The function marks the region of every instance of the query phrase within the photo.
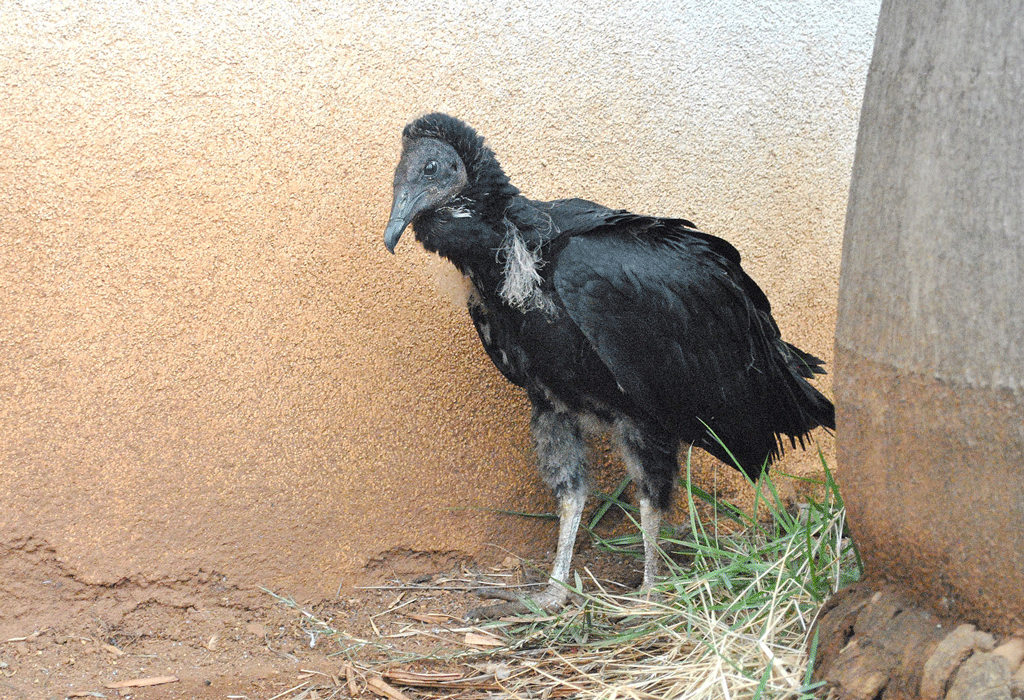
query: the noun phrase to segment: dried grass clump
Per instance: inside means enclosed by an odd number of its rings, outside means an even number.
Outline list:
[[[343,697],[365,690],[397,700],[407,697],[664,699],[811,698],[815,689],[810,681],[815,645],[810,633],[817,612],[829,594],[859,576],[860,563],[852,543],[844,534],[845,512],[833,477],[826,467],[821,500],[793,510],[784,508],[769,477],[757,483],[757,510],[749,515],[692,486],[686,489],[691,515],[701,502],[739,527],[730,534],[720,534],[717,522],[704,526],[693,515],[687,533],[662,539],[669,574],[650,596],[617,594],[586,571],[586,579],[577,576],[572,592],[577,603],[557,615],[541,614],[469,627],[462,623],[445,626],[443,631],[464,650],[418,657],[395,656],[369,664],[360,661],[349,638],[336,632],[348,659],[345,666],[348,682],[334,689]],[[612,550],[638,550],[639,536],[597,543]],[[318,697],[335,697],[324,687]],[[613,499],[616,505],[629,512],[630,507]],[[379,653],[384,639],[372,643]]]

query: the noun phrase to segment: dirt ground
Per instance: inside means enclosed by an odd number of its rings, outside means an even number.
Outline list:
[[[402,655],[449,654],[474,648],[486,649],[491,642],[480,627],[464,621],[465,611],[482,603],[471,589],[484,585],[517,585],[541,580],[548,561],[523,562],[512,556],[496,567],[482,568],[467,563],[445,571],[429,571],[404,579],[382,579],[378,585],[341,592],[336,600],[288,602],[287,591],[241,590],[215,574],[202,574],[192,581],[137,590],[126,587],[87,587],[45,571],[45,556],[37,553],[33,563],[27,557],[0,559],[0,573],[9,592],[0,621],[0,699],[135,698],[142,700],[229,698],[236,700],[310,700],[328,698],[388,696],[390,689],[381,685],[380,673],[474,669],[456,662],[403,662]],[[602,554],[583,543],[578,547],[577,570],[588,570],[600,579],[635,588],[642,577],[642,562],[627,555]],[[408,697],[421,697],[415,689],[403,689]],[[391,689],[402,686],[392,679]]]
[[[504,560],[493,564],[407,555],[407,559],[369,568],[360,587],[347,589],[326,600],[293,600],[288,590],[272,591],[239,584],[218,573],[201,571],[185,580],[142,583],[127,580],[112,586],[88,585],[69,573],[46,542],[29,539],[0,550],[0,700],[87,698],[278,700],[389,697],[393,699],[454,696],[442,688],[424,689],[393,674],[452,671],[474,680],[473,691],[460,697],[487,697],[495,689],[493,659],[445,660],[456,653],[494,649],[483,627],[465,620],[466,611],[488,603],[473,592],[479,588],[502,586],[541,586],[550,567],[555,541],[553,526],[549,542],[510,543]],[[605,509],[595,532],[600,538],[634,537],[633,543],[615,554],[602,550],[583,531],[578,538],[572,567],[587,582],[596,579],[607,592],[636,591],[643,579],[643,563],[637,528],[622,508]],[[673,522],[687,522],[681,510]],[[413,659],[430,655],[430,664]]]

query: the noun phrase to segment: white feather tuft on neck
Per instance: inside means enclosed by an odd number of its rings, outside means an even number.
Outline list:
[[[555,307],[551,299],[540,290],[542,279],[539,271],[544,265],[539,249],[532,250],[527,246],[514,223],[506,218],[504,221],[506,233],[499,255],[499,260],[504,257],[504,280],[500,293],[507,303],[523,312],[536,308],[548,314],[555,314]]]

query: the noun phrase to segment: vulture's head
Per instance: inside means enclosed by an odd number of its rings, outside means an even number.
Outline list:
[[[384,235],[385,245],[392,254],[404,230],[421,213],[434,210],[448,202],[460,193],[468,183],[467,170],[461,158],[452,146],[436,138],[426,137],[414,138],[407,135],[403,137],[403,152],[394,177],[394,197],[389,221]]]
[[[510,183],[491,150],[484,145],[484,139],[462,121],[441,113],[433,113],[418,118],[406,126],[403,133],[401,158],[395,173],[393,205],[384,238],[386,246],[392,253],[404,230],[420,215],[443,208],[458,198],[459,206],[471,204],[484,220],[500,219],[507,207],[508,199],[518,194],[518,190]]]

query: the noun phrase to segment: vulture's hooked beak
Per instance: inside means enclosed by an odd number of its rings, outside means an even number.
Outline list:
[[[389,221],[384,234],[384,240],[385,246],[390,253],[394,254],[394,250],[403,232],[407,225],[407,222],[401,219],[392,218]]]
[[[394,254],[394,250],[403,232],[420,211],[418,205],[424,193],[414,193],[409,186],[396,186],[394,193],[394,198],[390,217],[384,235],[384,243],[389,252]]]

